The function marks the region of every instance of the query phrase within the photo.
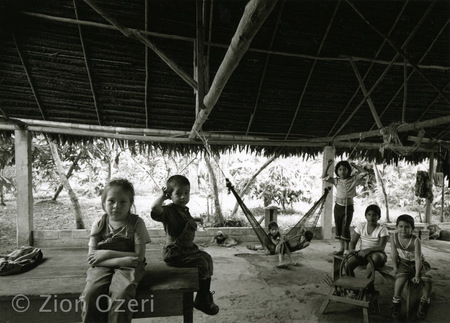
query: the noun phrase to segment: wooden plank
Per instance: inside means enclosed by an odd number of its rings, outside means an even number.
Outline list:
[[[19,275],[5,276],[0,276],[0,322],[30,322],[35,321],[50,322],[69,322],[81,320],[81,304],[79,297],[85,285],[86,274],[88,267],[86,260],[87,250],[83,248],[73,249],[43,249],[44,261],[34,269]],[[192,322],[193,304],[193,292],[198,291],[198,268],[176,268],[167,266],[161,259],[159,250],[155,251],[147,250],[146,258],[150,259],[147,263],[145,275],[138,287],[136,295],[136,301],[131,308],[135,311],[134,318],[172,316],[183,315],[186,322]]]

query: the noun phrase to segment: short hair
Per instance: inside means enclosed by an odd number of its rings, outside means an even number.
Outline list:
[[[381,210],[379,206],[375,204],[372,204],[368,206],[365,211],[365,215],[370,211],[372,211],[378,215],[380,218],[381,216]]]
[[[350,176],[352,171],[352,169],[350,163],[347,161],[340,161],[336,164],[335,169],[335,173],[338,177],[338,168],[341,166],[343,166],[347,168],[348,170],[348,176]]]
[[[398,226],[399,222],[402,221],[407,223],[411,225],[412,229],[416,228],[415,227],[414,222],[414,218],[411,216],[407,214],[403,214],[398,217],[396,222],[396,226]]]
[[[278,229],[279,227],[277,223],[278,222],[272,221],[268,224],[268,228],[269,230],[274,229]]]
[[[170,194],[172,193],[175,188],[175,187],[191,185],[188,179],[185,176],[181,175],[174,175],[170,177],[169,178],[166,183],[166,192]]]
[[[304,232],[304,236],[306,240],[306,241],[310,242],[312,240],[313,236],[313,232],[308,230]]]
[[[124,191],[128,193],[129,193],[130,203],[132,207],[134,203],[135,191],[134,187],[132,183],[126,179],[122,178],[115,178],[113,179],[112,179],[106,184],[101,196],[102,208],[106,213],[104,206],[106,199],[108,191],[113,187],[119,187]]]

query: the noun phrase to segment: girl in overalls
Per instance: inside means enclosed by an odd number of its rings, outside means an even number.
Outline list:
[[[340,247],[339,251],[336,251],[332,254],[339,255],[343,255],[344,251],[348,251],[349,244],[351,236],[350,235],[350,226],[354,212],[353,199],[356,195],[356,186],[359,185],[367,174],[361,169],[354,164],[351,165],[361,172],[353,176],[351,173],[353,169],[348,161],[341,161],[336,164],[335,171],[337,177],[333,178],[329,177],[325,177],[324,180],[335,185],[336,187],[336,191],[334,211],[335,227],[336,227],[335,238],[340,241]]]
[[[130,310],[129,301],[134,299],[137,285],[144,275],[145,271],[145,245],[151,241],[144,222],[138,215],[130,213],[134,202],[135,191],[132,184],[127,179],[114,179],[109,182],[103,191],[101,199],[103,209],[105,213],[99,220],[93,223],[89,243],[88,263],[92,266],[87,270],[86,286],[80,297],[83,303],[82,318],[84,322],[131,322],[133,314]]]
[[[200,250],[194,242],[195,234],[197,227],[196,223],[190,214],[187,205],[190,198],[190,183],[188,179],[181,175],[174,175],[167,180],[166,187],[162,191],[162,195],[156,199],[152,206],[151,218],[155,220],[163,223],[166,234],[166,241],[163,251],[163,259],[169,266],[180,267],[197,267],[199,274],[199,290],[194,301],[194,307],[209,315],[214,315],[218,313],[219,307],[213,302],[213,294],[210,290],[211,281],[211,277],[213,273],[213,262],[211,256],[204,251]],[[173,203],[163,206],[163,202],[167,199],[171,199]]]

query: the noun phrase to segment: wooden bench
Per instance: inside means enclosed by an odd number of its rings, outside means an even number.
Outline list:
[[[86,272],[88,267],[86,263],[87,249],[48,249],[43,251],[44,255],[44,261],[34,269],[18,275],[0,276],[0,322],[81,322],[81,304],[79,297],[85,285]],[[146,273],[137,290],[136,301],[133,305],[134,318],[177,316],[182,315],[184,322],[193,322],[193,293],[198,290],[198,270],[194,268],[175,268],[167,266],[156,253],[152,257],[147,249],[147,262]]]
[[[401,309],[402,313],[401,314],[407,319],[414,314],[417,310],[421,295],[422,291],[422,283],[418,284],[411,283],[413,281],[408,281],[405,285],[402,294],[402,298],[405,302]],[[386,265],[380,268],[375,268],[375,271],[382,275],[384,278],[393,284],[395,283],[395,278],[392,274],[393,267]],[[335,281],[339,276],[340,267],[344,257],[342,256],[333,255],[333,263],[332,280]],[[392,295],[394,290],[392,287]]]

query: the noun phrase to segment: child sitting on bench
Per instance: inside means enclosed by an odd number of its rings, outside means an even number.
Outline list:
[[[209,315],[216,315],[219,311],[219,307],[213,302],[213,294],[210,290],[211,280],[213,273],[213,262],[211,256],[204,251],[200,250],[194,242],[195,234],[198,226],[190,214],[187,205],[190,199],[190,183],[188,179],[181,175],[174,175],[167,180],[166,187],[162,189],[162,194],[153,202],[151,214],[152,219],[163,223],[166,234],[166,241],[163,251],[163,259],[169,266],[180,267],[197,267],[199,272],[199,290],[194,301],[194,307],[199,310]],[[163,206],[163,202],[167,199],[171,199],[173,203]]]
[[[145,245],[151,241],[144,222],[138,215],[130,213],[134,202],[135,191],[132,184],[127,179],[113,179],[105,187],[101,196],[102,206],[105,213],[99,220],[93,223],[89,243],[88,263],[92,266],[87,270],[86,286],[80,297],[83,302],[82,317],[83,322],[131,322],[133,313],[129,310],[131,302],[134,298],[136,293],[136,287],[145,274]]]
[[[366,265],[366,277],[370,279],[370,275],[375,268],[371,268],[371,264],[368,259],[370,257],[375,267],[383,267],[387,260],[386,252],[384,252],[389,236],[386,226],[378,223],[381,217],[381,210],[378,205],[373,204],[366,207],[365,214],[366,222],[359,223],[354,230],[354,234],[349,245],[349,251],[344,252],[344,255],[353,255],[348,257],[346,264],[346,272],[353,275],[353,271],[357,266]],[[359,240],[361,240],[361,247],[359,250],[355,250]]]
[[[430,296],[432,288],[432,278],[429,274],[430,267],[429,263],[425,261],[421,248],[421,242],[419,238],[412,234],[415,226],[413,217],[404,213],[398,217],[396,223],[396,227],[397,231],[391,236],[391,243],[393,267],[393,274],[396,279],[394,287],[394,292],[392,308],[392,318],[399,318],[401,306],[401,293],[407,281],[411,279],[413,283],[417,284],[423,281],[422,295],[417,313],[418,318],[423,319],[427,314],[430,301]]]

